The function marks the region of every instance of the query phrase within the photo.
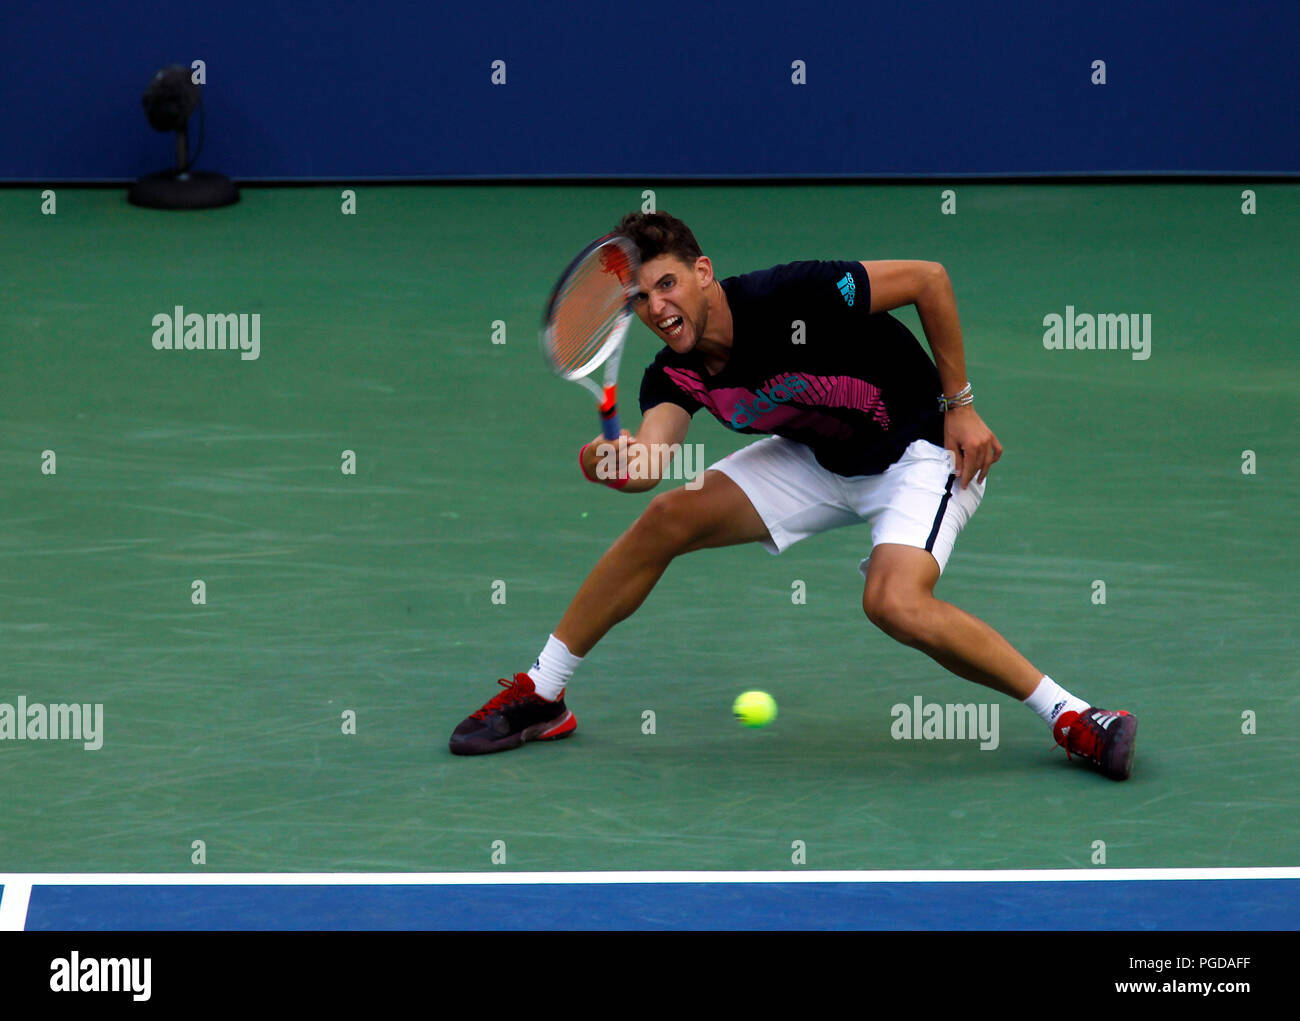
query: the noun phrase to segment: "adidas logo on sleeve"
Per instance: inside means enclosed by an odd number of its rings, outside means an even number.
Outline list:
[[[841,294],[848,306],[852,307],[854,303],[856,288],[851,272],[845,274],[842,278],[837,281],[837,286]]]

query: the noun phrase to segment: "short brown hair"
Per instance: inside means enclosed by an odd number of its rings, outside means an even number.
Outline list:
[[[642,264],[664,255],[672,255],[689,266],[693,266],[695,262],[703,253],[693,233],[684,222],[665,212],[625,214],[613,233],[629,237],[637,246]]]

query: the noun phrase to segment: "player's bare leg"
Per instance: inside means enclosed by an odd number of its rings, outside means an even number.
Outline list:
[[[1044,675],[991,626],[963,610],[934,596],[933,591],[941,573],[934,556],[920,548],[896,544],[881,544],[875,547],[869,560],[863,600],[864,610],[871,621],[896,640],[922,651],[955,674],[1023,701],[1033,693]]]
[[[1052,726],[1055,739],[1071,755],[1114,779],[1125,780],[1131,773],[1135,747],[1136,719],[1126,712],[1101,710],[1075,698],[1035,667],[990,625],[932,594],[940,575],[938,562],[925,550],[898,544],[876,545],[869,560],[862,606],[872,622],[896,640],[920,650],[957,675],[1018,699]]]
[[[657,496],[600,560],[585,581],[530,672],[516,674],[513,683],[502,679],[505,690],[463,721],[453,733],[449,748],[454,754],[473,755],[509,750],[529,741],[547,741],[569,736],[576,727],[576,720],[563,701],[564,683],[579,661],[613,626],[637,610],[674,557],[699,549],[767,539],[769,533],[748,498],[730,478],[716,471],[707,471],[698,490],[680,488]]]
[[[575,657],[585,656],[612,627],[632,614],[639,607],[674,558],[694,550],[767,540],[768,530],[742,490],[724,473],[707,470],[699,490],[680,488],[658,495],[604,555],[586,578],[554,633]]]

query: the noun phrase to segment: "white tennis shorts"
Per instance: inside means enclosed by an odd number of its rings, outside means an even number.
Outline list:
[[[928,550],[943,572],[957,537],[981,501],[986,483],[973,481],[963,489],[953,472],[952,453],[923,439],[912,442],[899,460],[880,474],[850,477],[838,476],[819,465],[809,446],[773,435],[743,448],[709,466],[733,479],[751,501],[772,537],[761,544],[775,556],[805,537],[868,520],[872,529],[872,548],[882,543],[895,543]],[[865,578],[869,557],[858,565]]]

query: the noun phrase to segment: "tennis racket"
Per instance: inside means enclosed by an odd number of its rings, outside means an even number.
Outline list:
[[[542,351],[552,370],[562,378],[579,384],[596,396],[604,438],[616,441],[621,433],[617,408],[617,375],[627,331],[632,318],[640,262],[636,244],[625,236],[609,234],[590,243],[575,258],[561,276],[548,302],[540,338]],[[603,369],[601,383],[591,378]]]

